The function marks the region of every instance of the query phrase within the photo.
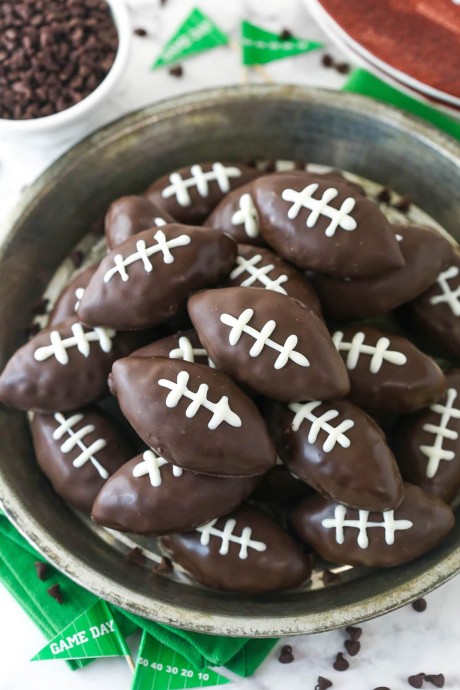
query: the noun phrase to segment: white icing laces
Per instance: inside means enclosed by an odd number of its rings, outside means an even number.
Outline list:
[[[364,332],[357,332],[353,337],[351,342],[343,342],[344,333],[340,331],[333,333],[332,339],[336,348],[339,352],[343,351],[348,353],[345,363],[349,370],[355,369],[361,355],[367,355],[371,356],[370,364],[369,368],[371,373],[375,374],[379,372],[384,362],[400,366],[406,364],[407,358],[404,354],[397,351],[389,350],[390,340],[386,337],[380,337],[375,346],[372,346],[364,344],[365,338]]]
[[[157,227],[162,227],[166,225],[167,225],[167,223],[164,219],[160,217],[156,217],[155,219],[154,217],[154,225]]]
[[[144,240],[137,240],[136,245],[137,251],[125,258],[120,254],[114,255],[114,266],[105,273],[103,282],[108,283],[118,273],[124,282],[129,281],[129,275],[125,268],[141,260],[147,273],[152,272],[153,266],[150,257],[161,252],[164,264],[170,264],[174,262],[174,257],[170,250],[179,247],[188,246],[191,242],[191,238],[184,234],[166,241],[166,236],[162,230],[158,230],[153,237],[157,244],[148,246]]]
[[[367,532],[368,528],[383,528],[385,535],[385,542],[388,546],[394,544],[396,532],[409,529],[413,527],[413,523],[408,520],[395,520],[393,510],[386,511],[382,512],[383,521],[379,522],[368,522],[369,511],[363,510],[358,510],[359,518],[356,520],[346,519],[348,508],[343,505],[338,505],[335,509],[334,518],[327,518],[322,520],[322,526],[327,529],[331,528],[335,528],[336,532],[336,541],[339,545],[344,543],[344,527],[350,527],[358,529],[357,544],[362,549],[368,548],[369,544],[369,540]]]
[[[248,273],[248,277],[239,284],[244,287],[251,287],[255,282],[259,282],[264,288],[287,295],[286,290],[281,286],[288,281],[288,276],[284,274],[273,280],[269,278],[268,274],[272,272],[275,268],[274,264],[258,265],[264,260],[259,253],[248,259],[241,256],[237,256],[236,261],[236,266],[230,274],[230,279],[234,279],[238,278],[244,273]]]
[[[66,435],[69,437],[61,444],[60,449],[63,454],[67,454],[77,446],[82,452],[73,460],[72,465],[76,468],[80,468],[90,461],[97,471],[102,479],[108,479],[109,475],[108,471],[101,465],[95,456],[96,453],[106,447],[107,443],[104,439],[97,439],[88,446],[84,443],[84,438],[95,431],[95,426],[92,424],[85,425],[76,431],[74,427],[84,419],[84,415],[77,413],[66,419],[62,413],[55,413],[54,418],[59,425],[52,434],[53,439],[59,441]]]
[[[432,296],[430,299],[431,304],[436,305],[442,303],[446,303],[449,307],[454,316],[460,316],[460,284],[454,289],[451,288],[448,281],[459,276],[460,270],[457,266],[451,266],[438,275],[437,282],[441,289],[441,294]]]
[[[309,360],[303,355],[294,349],[298,341],[298,337],[293,334],[289,335],[283,346],[279,344],[270,338],[277,326],[275,320],[270,320],[266,322],[261,331],[259,331],[248,325],[254,314],[254,310],[249,308],[242,312],[238,319],[226,313],[222,314],[220,318],[221,322],[231,328],[229,335],[229,344],[233,346],[237,345],[243,333],[250,335],[255,341],[248,354],[252,357],[258,357],[266,346],[280,353],[279,354],[274,364],[274,369],[282,369],[290,360],[301,366],[306,367],[310,366]]]
[[[75,293],[74,291],[76,301],[75,304],[74,310],[76,313],[78,309],[85,292],[85,288],[81,287],[75,289]]]
[[[339,416],[339,411],[332,409],[326,410],[319,418],[312,412],[323,403],[320,401],[313,401],[306,403],[293,403],[289,404],[289,408],[295,415],[291,425],[294,432],[298,431],[302,423],[306,420],[312,424],[308,434],[308,443],[315,443],[320,432],[323,431],[328,435],[322,447],[323,451],[327,453],[334,449],[337,443],[344,448],[350,447],[350,439],[344,434],[355,425],[354,421],[347,419],[343,421],[335,428],[328,423]]]
[[[178,341],[178,347],[170,351],[168,357],[172,359],[181,359],[181,360],[193,363],[195,362],[195,357],[208,357],[208,364],[211,368],[215,368],[215,365],[208,355],[207,351],[203,348],[194,348],[188,337],[181,336]]]
[[[212,536],[219,538],[222,542],[219,551],[219,555],[227,555],[229,551],[229,546],[231,542],[240,545],[239,558],[243,560],[248,559],[248,547],[260,552],[266,551],[267,547],[265,543],[251,539],[252,532],[252,528],[248,527],[243,528],[240,537],[232,533],[236,525],[236,520],[232,518],[227,520],[222,531],[214,527],[218,519],[215,519],[196,530],[201,533],[200,543],[204,546],[208,545]]]
[[[233,225],[244,225],[244,229],[247,236],[251,238],[256,238],[259,234],[259,226],[257,210],[256,209],[251,196],[249,193],[244,193],[239,200],[239,208],[232,216],[231,221]]]
[[[71,328],[73,335],[62,340],[61,334],[56,330],[51,331],[49,335],[50,339],[50,345],[39,347],[34,353],[35,360],[41,362],[46,360],[53,356],[62,365],[67,365],[69,361],[67,350],[71,348],[76,347],[79,353],[87,358],[90,354],[91,348],[91,343],[95,342],[99,343],[100,349],[105,353],[111,352],[112,346],[112,339],[116,332],[112,329],[97,327],[89,331],[85,331],[83,325],[79,322],[72,324]]]
[[[192,418],[197,414],[198,410],[202,407],[213,413],[208,425],[209,430],[215,430],[223,421],[234,427],[241,427],[242,423],[240,417],[234,412],[230,408],[227,396],[222,396],[217,404],[208,400],[207,396],[209,388],[208,384],[201,384],[195,393],[187,388],[190,376],[188,372],[184,371],[179,371],[176,382],[161,378],[158,382],[160,386],[170,389],[171,392],[167,395],[166,404],[167,408],[175,408],[183,396],[191,401],[185,412],[187,418]]]
[[[148,450],[143,453],[143,461],[135,465],[133,469],[133,477],[140,478],[148,475],[152,487],[156,488],[160,487],[162,483],[161,468],[165,465],[170,465],[170,463],[162,457],[158,456],[151,450]],[[175,465],[171,465],[174,478],[182,476],[183,472],[182,468]]]
[[[420,450],[428,459],[426,474],[427,478],[432,478],[436,475],[441,461],[452,461],[455,457],[455,452],[443,449],[443,443],[445,439],[454,441],[458,439],[458,432],[449,429],[448,426],[451,419],[460,419],[460,410],[453,407],[457,397],[457,392],[453,387],[447,390],[446,404],[439,403],[433,404],[430,408],[431,411],[441,416],[440,420],[438,425],[429,423],[423,425],[423,430],[436,436],[434,442],[431,446],[424,445],[420,446]]]
[[[329,205],[329,202],[336,198],[339,193],[335,188],[329,188],[325,190],[321,199],[316,199],[312,196],[320,186],[316,183],[312,183],[299,192],[293,189],[285,189],[282,193],[282,199],[294,203],[288,212],[288,219],[294,219],[298,216],[300,209],[305,208],[311,211],[306,220],[306,227],[313,228],[316,224],[320,216],[324,216],[332,220],[325,230],[326,237],[333,237],[338,227],[346,231],[354,231],[357,227],[356,220],[348,214],[355,208],[356,200],[351,197],[347,197],[342,203],[340,210]]]
[[[178,204],[183,207],[190,206],[192,202],[189,192],[189,187],[196,187],[198,194],[202,197],[207,197],[209,194],[209,182],[216,182],[220,190],[223,194],[229,192],[231,188],[230,179],[239,177],[243,174],[239,168],[231,166],[225,166],[217,161],[212,166],[212,170],[205,173],[200,165],[192,165],[190,169],[191,177],[186,179],[182,178],[179,172],[172,173],[169,178],[170,185],[164,188],[162,192],[162,198],[168,198],[175,196]]]

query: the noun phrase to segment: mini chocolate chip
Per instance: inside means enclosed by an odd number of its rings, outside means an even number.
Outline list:
[[[425,680],[429,682],[435,686],[435,687],[440,688],[444,687],[445,679],[444,675],[442,674],[431,674],[425,676]]]
[[[391,689],[386,686],[380,686],[376,688],[373,689],[376,690],[389,690]]]
[[[33,563],[36,570],[37,577],[41,580],[43,581],[47,579],[48,575],[48,567],[47,563],[41,561],[37,561]]]
[[[126,555],[126,560],[133,564],[141,567],[145,565],[145,557],[142,551],[139,547],[133,547]]]
[[[328,688],[332,687],[333,683],[328,679],[324,677],[320,676],[318,676],[317,683],[314,690],[328,690]]]
[[[82,264],[83,263],[84,255],[82,251],[80,250],[75,250],[70,254],[70,258],[75,268],[79,268]]]
[[[411,687],[417,688],[421,688],[425,677],[425,673],[418,673],[420,674],[413,675],[408,677],[408,682]]]
[[[178,65],[173,67],[168,70],[170,75],[173,76],[177,78],[181,78],[183,75],[184,71],[182,66]]]
[[[333,664],[333,668],[338,671],[346,671],[349,667],[349,662],[344,658],[342,653],[340,651],[336,656],[335,660]]]
[[[152,569],[155,574],[165,574],[173,572],[173,565],[171,560],[167,557],[163,557],[160,562],[154,565]]]
[[[412,602],[412,607],[415,611],[420,612],[421,612],[425,611],[427,607],[427,603],[425,599],[424,598],[420,598]]]
[[[148,32],[143,28],[137,28],[134,30],[134,34],[137,36],[142,37],[146,37],[148,34]]]
[[[41,315],[45,314],[49,303],[49,299],[43,297],[38,300],[35,303],[33,307],[33,314],[37,315]]]
[[[290,645],[286,645],[281,648],[281,651],[278,659],[280,663],[285,664],[290,663],[294,661],[294,657],[292,653],[292,648]]]
[[[357,641],[361,638],[362,634],[362,628],[357,626],[347,626],[345,630],[349,636],[351,641]]]
[[[377,195],[377,200],[383,203],[389,203],[391,199],[391,192],[386,188],[382,188]]]
[[[394,204],[394,208],[406,214],[409,210],[412,202],[411,201],[408,197],[403,197],[398,201]]]
[[[340,574],[334,572],[327,569],[325,570],[324,570],[321,577],[324,584],[325,585],[337,584],[341,581],[341,577]]]
[[[351,68],[350,64],[345,62],[341,62],[343,63],[338,63],[334,66],[338,72],[342,74],[347,74],[350,72]]]
[[[64,603],[63,602],[63,599],[61,590],[59,584],[56,584],[51,586],[51,587],[47,589],[47,593],[53,598],[60,604]]]
[[[344,644],[345,647],[347,651],[350,656],[355,656],[359,653],[361,646],[359,642],[358,641],[350,640],[346,640]]]
[[[328,68],[332,67],[334,64],[334,60],[330,54],[326,54],[322,56],[322,60],[321,61],[323,65],[324,66]]]
[[[286,645],[282,647],[281,652],[282,653],[292,654],[292,648],[290,645]]]
[[[289,29],[284,28],[279,35],[279,39],[280,41],[284,41],[292,39],[293,35]]]

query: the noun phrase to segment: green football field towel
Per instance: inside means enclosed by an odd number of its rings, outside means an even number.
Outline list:
[[[27,541],[23,538],[5,516],[0,513],[0,580],[20,604],[49,641],[86,609],[97,601],[97,597],[73,582],[54,568],[49,566],[47,579],[43,581],[37,577],[34,562],[44,560]],[[277,639],[260,639],[232,638],[196,633],[177,629],[145,619],[112,606],[117,623],[125,637],[141,628],[186,658],[193,667],[200,669],[210,666],[223,666],[242,676],[251,675],[275,645]],[[47,593],[47,588],[59,583],[64,603],[60,604]],[[76,660],[67,662],[73,670],[88,664],[89,660]]]

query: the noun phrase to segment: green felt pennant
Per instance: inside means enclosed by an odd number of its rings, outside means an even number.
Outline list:
[[[265,30],[247,21],[242,21],[241,28],[241,38],[242,56],[243,64],[248,66],[262,64],[311,51],[322,47],[322,43],[292,37],[285,40],[281,39],[279,35]]]

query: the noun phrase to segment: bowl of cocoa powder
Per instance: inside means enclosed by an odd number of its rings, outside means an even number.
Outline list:
[[[91,128],[90,123],[96,112],[103,109],[107,95],[119,81],[128,57],[130,41],[130,18],[123,0],[17,0],[0,4],[0,134],[6,138],[34,139],[46,144],[51,136],[54,140],[77,135]]]

